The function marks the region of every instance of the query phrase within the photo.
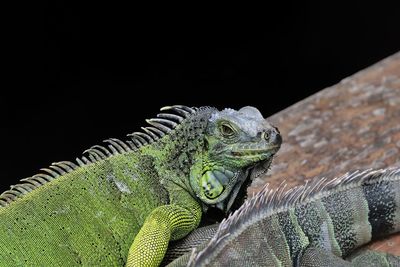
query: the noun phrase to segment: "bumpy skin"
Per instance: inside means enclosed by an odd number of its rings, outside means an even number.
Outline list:
[[[189,260],[190,254],[193,248],[200,250],[204,249],[210,240],[216,233],[218,229],[218,224],[213,224],[198,228],[191,232],[189,235],[182,239],[176,241],[170,242],[169,247],[161,265],[161,266],[165,266],[169,264],[175,259],[174,266],[186,266]]]
[[[96,146],[88,150],[89,155],[77,160],[78,165],[71,162],[55,163],[42,173],[29,178],[0,195],[0,266],[7,266],[134,266],[157,266],[162,260],[169,241],[182,238],[198,226],[202,213],[211,205],[228,212],[241,188],[249,177],[249,172],[256,164],[267,166],[280,145],[281,141],[278,131],[265,121],[257,109],[248,106],[238,111],[228,109],[220,111],[213,108],[190,108],[182,106],[165,107],[159,119],[148,120],[151,127],[143,129],[147,133],[134,133],[131,140],[125,142],[110,138],[108,148]]]
[[[189,260],[189,266],[299,266],[303,267],[336,266],[400,266],[400,258],[383,253],[364,251],[351,255],[354,250],[374,239],[400,231],[400,168],[393,169],[357,172],[351,173],[329,182],[323,180],[316,180],[310,184],[295,188],[288,192],[284,193],[284,185],[276,190],[271,190],[267,187],[244,205],[220,225],[212,239],[198,246],[195,252],[186,254],[173,262],[170,266],[186,266]],[[188,251],[191,245],[186,241],[192,239],[190,235],[185,239],[178,242],[179,252],[183,251],[182,243]],[[206,236],[217,227],[209,227],[204,234],[201,228],[196,230],[195,234],[199,237]],[[170,253],[176,252],[174,247],[170,247]]]

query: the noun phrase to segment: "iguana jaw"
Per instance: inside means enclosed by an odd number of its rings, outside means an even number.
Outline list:
[[[268,149],[258,150],[259,154],[253,154],[254,151],[249,152],[244,150],[241,151],[242,155],[240,158],[241,161],[256,162],[245,168],[234,169],[227,166],[209,165],[206,167],[199,167],[203,170],[197,172],[199,183],[196,183],[191,187],[194,188],[198,198],[205,204],[204,209],[207,209],[207,206],[217,208],[226,213],[230,212],[231,208],[235,206],[239,206],[244,201],[247,196],[247,188],[255,178],[259,177],[267,171],[272,161],[273,157],[280,147],[280,142]]]
[[[250,167],[244,172],[238,176],[241,176],[229,195],[224,200],[219,202],[211,206],[217,208],[227,214],[233,209],[234,210],[241,206],[247,197],[247,188],[250,186],[254,179],[259,177],[267,172],[272,162],[272,157],[270,157],[263,161],[258,163],[254,166]]]

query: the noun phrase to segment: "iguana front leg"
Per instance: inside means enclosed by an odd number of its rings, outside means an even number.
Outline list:
[[[184,237],[198,226],[201,218],[201,206],[193,199],[183,205],[173,204],[161,206],[152,211],[134,240],[130,248],[127,260],[126,267],[139,266],[158,266],[161,262],[167,249],[169,241],[178,239]]]

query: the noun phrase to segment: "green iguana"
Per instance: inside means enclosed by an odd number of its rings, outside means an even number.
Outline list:
[[[108,147],[96,145],[86,151],[87,155],[76,159],[76,163],[65,161],[52,164],[49,168],[42,169],[42,173],[27,178],[0,195],[0,266],[124,266],[157,266],[163,258],[169,242],[184,237],[199,225],[202,214],[209,207],[215,207],[225,212],[230,210],[237,196],[245,191],[252,173],[259,173],[269,166],[281,143],[279,131],[267,122],[256,108],[246,107],[239,110],[227,109],[220,111],[210,107],[194,108],[179,105],[162,108],[158,118],[147,120],[150,126],[142,128],[144,132],[136,132],[130,135],[132,140],[107,139]]]
[[[167,266],[274,266],[322,267],[343,266],[400,266],[400,258],[389,254],[361,250],[360,252],[350,255],[351,262],[343,260],[356,249],[374,239],[400,231],[400,167],[384,170],[376,170],[356,171],[330,181],[323,179],[316,179],[311,182],[285,191],[285,183],[273,191],[267,186],[254,197],[246,202],[218,226],[209,226],[197,229],[183,240],[176,241],[170,248],[167,256],[176,257],[186,251],[190,251],[191,247],[197,246],[194,252],[183,255]]]

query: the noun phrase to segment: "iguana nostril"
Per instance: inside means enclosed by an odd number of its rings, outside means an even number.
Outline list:
[[[266,140],[268,142],[274,144],[279,145],[282,143],[282,139],[280,134],[277,128],[275,127],[272,128],[267,130],[265,130],[262,134],[262,138]]]

